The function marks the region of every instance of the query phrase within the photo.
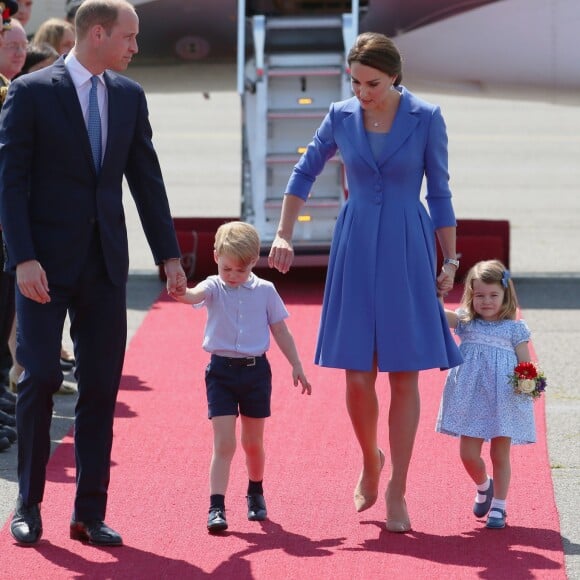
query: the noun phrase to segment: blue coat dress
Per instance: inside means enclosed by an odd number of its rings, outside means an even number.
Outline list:
[[[442,308],[436,296],[436,262],[435,229],[456,224],[448,181],[446,127],[439,108],[418,98],[403,87],[398,87],[402,97],[383,151],[377,163],[372,153],[364,125],[361,106],[355,97],[333,104],[290,178],[286,192],[306,200],[314,182],[328,160],[339,150],[345,164],[349,193],[348,198],[337,219],[330,254],[315,361],[321,366],[364,371],[372,370],[375,352],[379,371],[404,371],[452,367],[461,363],[462,358],[452,337]],[[420,198],[423,176],[427,179],[427,211]]]

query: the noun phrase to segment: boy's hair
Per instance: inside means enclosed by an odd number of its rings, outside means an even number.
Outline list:
[[[478,314],[474,311],[473,304],[473,281],[478,280],[486,284],[498,283],[505,291],[502,307],[499,313],[499,319],[515,319],[518,305],[515,289],[509,273],[504,264],[498,260],[489,260],[476,263],[469,271],[466,277],[464,290],[461,302],[466,314],[461,318],[468,321],[477,318]]]
[[[259,258],[260,252],[260,240],[257,230],[251,225],[245,222],[237,221],[233,221],[221,225],[216,232],[214,248],[218,257],[224,255],[236,259],[244,266]]]

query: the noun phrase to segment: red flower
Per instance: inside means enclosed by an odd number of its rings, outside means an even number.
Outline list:
[[[521,362],[516,366],[514,370],[519,379],[534,379],[538,376],[538,372],[536,367],[534,363],[528,362]]]

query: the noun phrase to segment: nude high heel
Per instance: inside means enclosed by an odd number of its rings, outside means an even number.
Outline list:
[[[387,531],[395,533],[406,533],[411,531],[411,525],[407,509],[405,498],[402,498],[402,504],[398,506],[399,510],[394,510],[394,502],[389,497],[389,489],[388,487],[385,496],[387,507],[387,514],[386,523],[385,523]]]
[[[354,502],[356,511],[359,513],[368,509],[376,503],[378,496],[378,487],[380,472],[382,471],[385,461],[385,457],[382,450],[378,449],[380,464],[379,474],[378,474],[375,488],[373,490],[369,490],[363,487],[364,471],[364,467],[361,473],[357,485],[354,491]]]

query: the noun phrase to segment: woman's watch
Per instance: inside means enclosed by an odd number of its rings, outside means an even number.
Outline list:
[[[443,263],[443,265],[445,265],[449,264],[453,266],[455,266],[456,270],[458,269],[460,264],[459,260],[451,258],[444,258]]]

